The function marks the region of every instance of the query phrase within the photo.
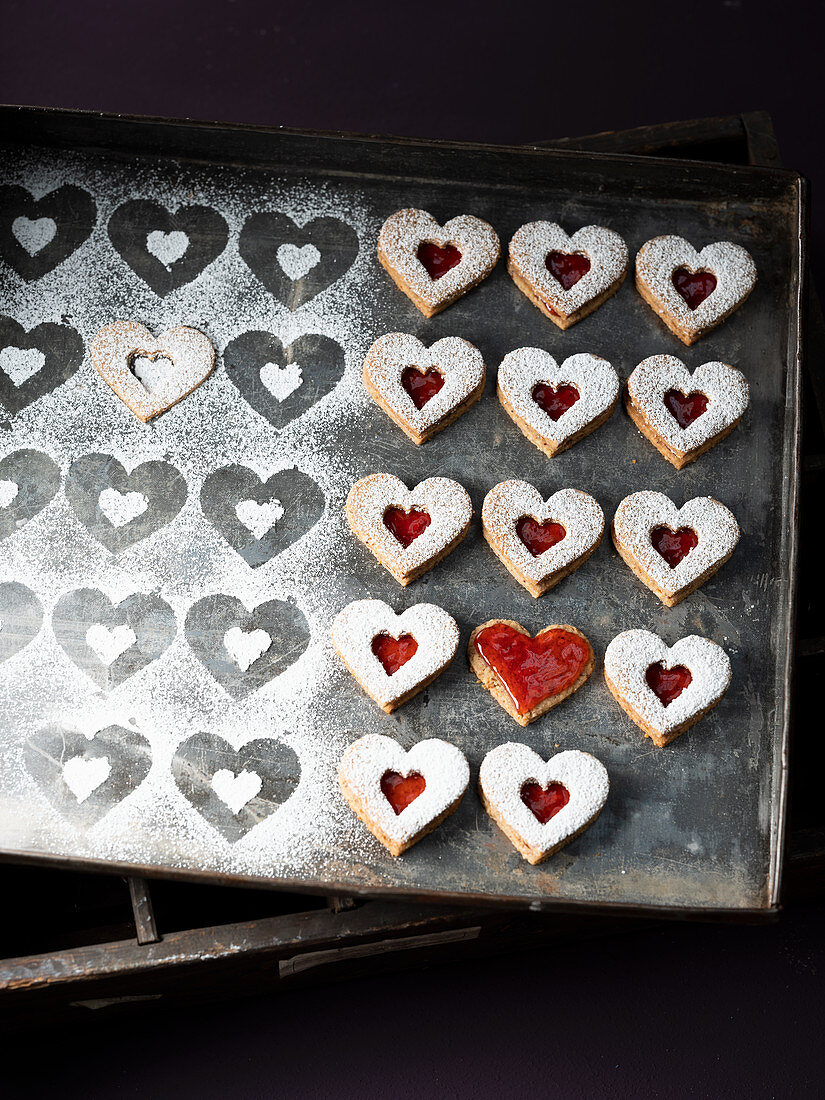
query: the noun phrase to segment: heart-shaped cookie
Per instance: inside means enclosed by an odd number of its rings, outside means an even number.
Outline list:
[[[590,754],[577,750],[562,751],[546,761],[526,745],[512,742],[498,746],[484,757],[479,772],[479,792],[486,811],[526,860],[532,864],[541,863],[588,828],[597,818],[606,801],[609,789],[608,773],[603,764]]]
[[[471,669],[482,684],[505,710],[522,726],[526,726],[575,693],[591,676],[595,663],[593,650],[587,638],[572,625],[550,625],[533,637],[519,624],[511,620],[493,619],[475,628],[468,643],[468,657]]]
[[[757,274],[753,259],[746,249],[731,242],[718,242],[706,246],[699,252],[684,238],[673,235],[657,236],[644,244],[636,257],[636,286],[641,295],[677,337],[689,346],[721,323],[743,303],[755,285]]]
[[[119,321],[104,327],[95,337],[91,346],[91,357],[96,370],[118,396],[142,422],[147,422],[175,405],[201,384],[213,370],[215,359],[214,348],[206,336],[192,328],[181,326],[165,331],[155,338],[149,330],[135,321]]]
[[[376,473],[361,479],[350,489],[345,508],[347,519],[354,533],[396,579],[405,586],[432,568],[461,542],[468,531],[472,514],[472,502],[463,487],[451,479],[436,477],[427,479],[411,490],[398,478],[386,473]]]
[[[737,426],[749,403],[749,387],[744,375],[733,367],[721,362],[709,362],[701,365],[691,374],[679,358],[668,355],[654,355],[641,362],[628,378],[625,394],[625,406],[629,415],[638,428],[677,469],[681,469],[698,458],[731,432]]]
[[[619,394],[619,378],[610,363],[598,356],[582,353],[570,356],[561,365],[547,352],[537,348],[525,347],[509,352],[499,367],[497,389],[499,399],[505,410],[529,440],[550,457],[565,450],[597,428],[609,418],[616,406]]]
[[[617,550],[636,575],[668,606],[673,607],[698,588],[728,560],[738,543],[740,530],[734,515],[723,504],[710,497],[696,497],[679,508],[663,493],[646,490],[629,495],[620,502],[613,520],[612,535]]]
[[[624,241],[616,232],[604,227],[594,225],[583,227],[570,236],[556,223],[538,221],[525,224],[516,231],[509,245],[508,271],[520,290],[561,329],[566,329],[595,310],[618,290],[625,278],[628,260],[628,250]]]
[[[610,642],[605,654],[605,680],[611,692],[628,715],[658,747],[663,747],[694,724],[716,705],[729,686],[731,675],[730,661],[724,650],[715,642],[697,635],[685,636],[669,648],[656,634],[646,630],[637,629],[622,632]]]
[[[428,348],[412,334],[390,333],[379,338],[370,349],[363,364],[363,379],[366,390],[387,415],[417,444],[422,444],[452,423],[481,397],[485,383],[485,365],[480,352],[469,341],[456,337],[441,338]]]
[[[378,238],[378,258],[397,285],[426,317],[431,317],[443,310],[489,275],[500,257],[500,242],[495,230],[487,222],[470,215],[460,215],[449,220],[443,227],[426,211],[410,208],[397,211],[384,222]]]
[[[596,500],[588,494],[574,489],[560,489],[546,501],[532,485],[519,479],[500,482],[487,495],[482,506],[482,531],[487,542],[512,575],[535,597],[539,597],[584,563],[600,544],[604,529],[604,515]]]
[[[417,604],[398,615],[383,600],[363,599],[350,603],[337,616],[332,625],[331,636],[333,646],[362,689],[388,714],[417,694],[441,674],[453,660],[458,647],[459,631],[455,621],[444,609],[432,604]]]
[[[368,734],[350,745],[344,753],[338,767],[339,784],[344,797],[359,818],[393,856],[397,857],[434,829],[458,807],[469,783],[469,767],[465,757],[455,746],[436,738],[420,741],[407,752],[395,741],[382,735]]]

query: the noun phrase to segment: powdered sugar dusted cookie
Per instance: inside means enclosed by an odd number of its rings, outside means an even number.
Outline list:
[[[361,479],[350,489],[345,508],[347,519],[354,533],[397,580],[405,586],[429,570],[456,547],[466,535],[472,515],[472,502],[463,487],[451,479],[436,477],[427,479],[411,490],[398,478],[387,473],[376,473]]]
[[[409,208],[395,212],[384,222],[378,238],[378,258],[397,285],[426,317],[431,317],[440,312],[481,281],[490,273],[499,259],[500,245],[496,231],[486,222],[470,215],[461,215],[450,220],[442,228],[427,211]]]
[[[532,864],[541,863],[588,828],[597,818],[606,801],[609,789],[608,773],[603,764],[590,754],[577,750],[562,751],[545,761],[527,745],[509,742],[499,746],[485,756],[479,771],[479,792],[486,811],[526,860]]]
[[[730,661],[724,650],[711,640],[697,635],[686,636],[669,648],[656,634],[646,630],[637,629],[623,632],[611,641],[605,653],[605,678],[609,689],[628,715],[658,747],[663,747],[687,730],[717,704],[729,685],[731,677]]]
[[[722,362],[709,362],[701,365],[691,374],[679,358],[668,355],[654,355],[641,362],[628,378],[625,396],[625,405],[629,415],[638,428],[677,469],[683,468],[715,445],[737,426],[749,403],[749,388],[746,379],[737,369]]]
[[[730,242],[718,242],[706,246],[699,252],[684,238],[672,234],[654,238],[643,245],[636,258],[636,286],[642,296],[677,337],[689,346],[727,318],[745,301],[755,285],[757,273],[753,259],[745,248]]]
[[[585,226],[570,236],[556,223],[538,221],[525,224],[516,231],[509,245],[508,271],[519,289],[560,328],[566,329],[592,312],[617,291],[624,280],[628,261],[628,251],[624,240],[612,230],[599,226]]]
[[[503,407],[529,440],[550,457],[565,450],[605,422],[615,409],[619,394],[619,379],[611,364],[599,356],[583,353],[570,356],[560,366],[549,352],[537,348],[525,347],[510,352],[501,363],[498,374],[497,392]]]
[[[518,622],[494,618],[475,628],[468,643],[468,657],[471,669],[482,684],[496,700],[519,724],[526,726],[572,695],[589,679],[594,667],[594,654],[588,639],[571,625],[550,625],[532,637]]]
[[[144,326],[134,321],[119,321],[106,326],[95,336],[90,349],[93,364],[100,375],[140,420],[147,422],[175,405],[201,384],[213,370],[215,359],[214,348],[206,336],[192,328],[181,326],[163,332],[157,338]]]
[[[365,599],[351,602],[335,618],[331,632],[333,646],[359,685],[386,713],[390,713],[418,693],[444,671],[454,658],[459,643],[459,631],[454,619],[444,610],[433,604],[417,604],[398,615],[381,600]]]
[[[485,365],[480,352],[469,342],[457,337],[445,337],[427,347],[412,334],[390,333],[376,340],[367,354],[363,367],[363,381],[368,393],[396,424],[417,444],[423,443],[452,423],[481,397],[485,383]]]
[[[646,490],[627,496],[618,506],[612,525],[613,540],[617,550],[636,575],[668,606],[673,607],[698,588],[729,559],[741,535],[738,523],[729,509],[712,497],[696,497],[679,509],[665,494]]]
[[[604,514],[592,495],[573,489],[561,489],[545,501],[533,486],[521,480],[499,482],[487,495],[482,506],[482,531],[487,542],[512,575],[535,597],[539,597],[584,563],[600,544],[604,529]]]
[[[469,767],[465,757],[456,747],[440,739],[428,739],[420,742],[407,752],[392,739],[381,735],[369,734],[350,745],[339,763],[338,774],[341,791],[356,814],[393,856],[397,857],[434,829],[457,808],[469,784]]]

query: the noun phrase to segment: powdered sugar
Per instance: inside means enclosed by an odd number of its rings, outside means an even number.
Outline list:
[[[605,673],[618,693],[649,726],[659,733],[665,735],[716,703],[728,688],[731,678],[730,660],[724,650],[715,642],[697,635],[686,636],[670,647],[652,631],[637,629],[622,632],[609,643],[605,655]],[[667,669],[682,665],[690,671],[692,680],[666,707],[648,685],[645,677],[648,667],[659,662]]]
[[[8,507],[15,499],[19,492],[19,487],[17,483],[9,480],[0,479],[0,508]]]
[[[262,629],[257,629],[250,631],[245,631],[238,627],[232,627],[224,634],[224,647],[242,672],[246,672],[259,657],[269,649],[272,643],[272,639],[269,633]]]
[[[0,368],[11,380],[15,386],[19,386],[43,368],[45,362],[45,355],[37,349],[23,349],[12,346],[7,346],[0,351]]]
[[[279,247],[276,254],[279,265],[288,278],[297,281],[306,275],[317,265],[321,258],[321,254],[315,245],[309,243],[300,247],[290,244],[284,244]]]
[[[160,230],[153,230],[147,235],[146,246],[147,250],[167,268],[171,267],[177,260],[181,259],[189,247],[189,238],[185,232],[178,230],[167,232]]]
[[[23,216],[14,219],[11,226],[13,235],[30,256],[34,256],[49,244],[53,239],[57,231],[57,224],[52,218],[46,217],[33,220]]]
[[[100,510],[116,529],[124,526],[145,512],[148,507],[148,501],[145,494],[136,491],[124,493],[110,487],[100,493],[98,500]]]

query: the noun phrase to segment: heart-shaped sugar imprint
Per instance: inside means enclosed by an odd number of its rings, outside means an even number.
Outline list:
[[[417,444],[421,444],[452,423],[481,397],[485,382],[485,365],[480,352],[469,342],[457,337],[445,337],[426,347],[413,335],[401,333],[390,333],[379,338],[370,349],[363,364],[363,381],[368,393],[396,424]]]
[[[444,610],[432,604],[417,604],[398,615],[382,600],[364,599],[351,602],[337,616],[332,625],[331,636],[333,646],[359,685],[388,714],[419,692],[444,671],[454,658],[459,643],[459,631],[454,619]]]
[[[0,541],[18,532],[43,509],[55,496],[60,486],[60,470],[54,461],[44,453],[31,449],[22,449],[7,455],[0,461]]]
[[[546,627],[533,637],[517,623],[510,620],[492,619],[473,630],[468,645],[468,656],[471,668],[481,683],[516,721],[526,726],[566,699],[581,687],[591,675],[594,667],[594,653],[588,639],[574,627],[567,625]]]
[[[654,355],[642,361],[628,377],[625,399],[626,410],[638,428],[677,469],[683,468],[724,438],[737,426],[749,404],[749,386],[741,372],[723,362],[709,362],[701,365],[691,374],[678,358],[667,355]]]
[[[509,742],[497,747],[484,757],[479,772],[479,792],[486,811],[526,860],[532,864],[539,864],[581,833],[596,820],[606,801],[609,790],[608,770],[594,756],[578,750],[563,751],[545,761],[527,745]]]
[[[740,531],[734,515],[721,503],[710,497],[696,497],[679,509],[665,494],[644,490],[626,497],[617,508],[612,525],[613,541],[621,556],[639,578],[668,606],[674,606],[695,590],[727,561],[739,541]]]
[[[456,547],[466,535],[472,515],[472,504],[468,494],[456,481],[439,477],[427,479],[410,491],[400,479],[386,473],[367,475],[353,486],[346,501],[346,516],[353,532],[400,583],[405,586],[429,570]]]
[[[49,244],[53,239],[57,231],[57,223],[51,218],[45,217],[34,220],[22,216],[15,219],[12,223],[12,233],[17,240],[29,255],[33,256]]]
[[[600,544],[604,529],[603,511],[592,496],[574,489],[560,489],[546,501],[532,485],[520,480],[499,482],[487,495],[482,506],[482,532],[487,542],[512,575],[534,596],[539,597],[580,566]]]
[[[177,230],[166,233],[161,230],[153,230],[147,236],[146,242],[147,250],[161,262],[164,266],[169,267],[182,257],[190,246],[189,238],[185,232]]]
[[[470,215],[461,215],[450,220],[443,227],[426,211],[408,208],[396,212],[383,223],[378,240],[378,258],[397,285],[426,317],[433,317],[487,277],[499,259],[500,243],[495,230],[486,222]]]
[[[356,814],[396,858],[430,832],[457,808],[468,786],[470,774],[466,758],[455,746],[436,738],[420,741],[407,752],[395,741],[382,735],[368,734],[350,745],[344,753],[338,767],[339,784],[344,797]]]
[[[90,236],[96,220],[96,206],[90,194],[80,187],[67,184],[58,187],[36,200],[27,189],[16,185],[0,186],[0,257],[27,282],[38,279],[68,258]]]
[[[194,329],[182,326],[165,331],[157,339],[142,325],[133,321],[120,321],[108,325],[97,334],[91,345],[91,357],[97,371],[118,396],[142,422],[146,422],[166,411],[198,387],[212,372],[215,360],[214,348],[206,336]],[[158,372],[149,389],[136,373],[135,364],[141,360],[168,360],[169,366]]]
[[[39,599],[28,587],[16,581],[0,582],[0,663],[4,662],[26,647],[39,633],[43,620],[43,609]]]
[[[643,245],[636,258],[636,285],[641,295],[682,342],[689,346],[723,321],[743,303],[755,286],[757,272],[752,256],[742,247],[730,242],[719,242],[708,245],[698,252],[685,238],[673,235],[655,237]]]
[[[80,336],[71,326],[48,322],[40,324],[28,331],[11,317],[0,316],[0,403],[12,417],[42,396],[53,391],[74,375],[83,360],[84,346]]]
[[[282,270],[290,280],[296,281],[301,279],[311,271],[321,260],[321,253],[313,244],[309,243],[299,248],[292,244],[284,244],[279,247],[276,254],[280,266]]]
[[[545,221],[524,224],[516,231],[509,245],[508,271],[519,289],[560,328],[566,329],[593,311],[617,291],[626,276],[628,251],[624,240],[612,230],[599,226],[585,226],[570,236],[557,224]]]
[[[89,627],[85,636],[86,644],[94,651],[101,663],[108,668],[126,651],[135,644],[137,638],[131,627],[125,624],[110,627],[97,623]]]
[[[625,711],[657,746],[662,747],[686,730],[717,704],[729,685],[731,677],[730,661],[724,650],[714,642],[697,634],[683,638],[670,647],[651,631],[637,629],[623,632],[611,641],[605,653],[605,679],[610,690]]]
[[[559,365],[549,353],[537,348],[525,347],[509,353],[500,364],[498,375],[498,396],[503,407],[529,440],[549,456],[560,453],[597,428],[613,414],[619,395],[619,379],[613,367],[603,358],[586,353],[574,354]]]

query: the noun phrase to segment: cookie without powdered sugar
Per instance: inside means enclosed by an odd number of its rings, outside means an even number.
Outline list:
[[[443,227],[426,211],[409,208],[395,212],[385,221],[379,234],[377,249],[379,260],[399,287],[427,318],[436,315],[486,278],[494,268],[500,256],[500,242],[495,230],[487,222],[470,215],[460,215],[449,220]]]

